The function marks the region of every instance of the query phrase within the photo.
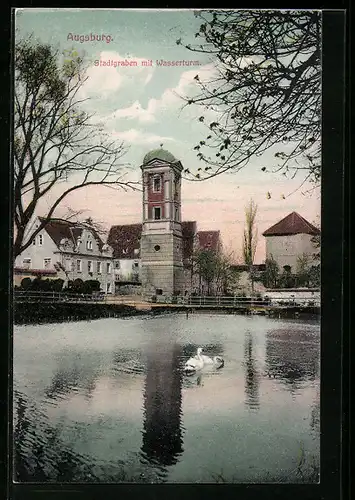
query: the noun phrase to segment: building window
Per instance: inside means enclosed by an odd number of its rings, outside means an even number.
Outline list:
[[[79,259],[77,259],[76,264],[76,268],[77,272],[82,272],[82,261]]]
[[[93,272],[93,265],[92,261],[88,261],[88,272],[91,273]]]
[[[137,269],[139,267],[139,263],[138,262],[134,262],[132,266],[132,269]]]
[[[115,267],[116,269],[120,269],[120,261],[116,261],[115,263]]]
[[[33,238],[32,243],[34,245],[36,245],[36,238]]]
[[[44,268],[46,269],[50,268],[51,264],[51,258],[45,258],[44,261]]]
[[[106,286],[106,289],[107,293],[111,293],[111,284],[109,281]]]
[[[162,295],[163,294],[163,290],[161,289],[156,289],[156,295]]]
[[[74,270],[73,267],[74,264],[72,260],[70,259],[66,259],[66,270],[68,271],[72,271]]]
[[[91,240],[87,240],[86,242],[86,246],[87,250],[92,250],[93,248],[93,242]]]
[[[161,192],[161,176],[156,175],[156,176],[153,177],[153,192]]]
[[[23,267],[27,269],[30,269],[31,267],[31,259],[29,258],[25,258],[27,259],[23,259]]]
[[[111,264],[112,263],[108,262],[106,264],[106,270],[107,274],[110,274],[111,272]]]
[[[153,207],[153,219],[156,220],[160,220],[161,218],[161,207]]]
[[[43,245],[43,235],[40,234],[38,237],[38,243],[39,245]]]
[[[102,273],[102,264],[99,260],[97,263],[97,273],[100,274]]]

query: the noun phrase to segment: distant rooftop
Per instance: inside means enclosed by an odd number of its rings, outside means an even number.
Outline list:
[[[199,246],[201,249],[208,250],[217,251],[220,244],[221,243],[220,238],[220,231],[218,230],[213,230],[209,231],[199,231],[197,234]]]
[[[57,246],[59,247],[61,240],[65,238],[71,241],[76,244],[78,238],[81,236],[83,229],[87,229],[91,231],[98,243],[100,251],[102,251],[103,243],[101,238],[95,229],[84,223],[75,222],[67,221],[62,219],[56,218],[52,218],[45,224],[44,228]],[[43,216],[38,218],[42,221],[44,220]]]
[[[319,229],[318,229],[304,218],[296,212],[292,212],[280,221],[275,224],[263,232],[263,236],[282,236],[300,234],[305,234],[316,235],[320,233]]]

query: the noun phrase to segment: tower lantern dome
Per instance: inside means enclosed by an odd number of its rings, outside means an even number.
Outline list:
[[[156,159],[170,163],[177,163],[178,160],[175,158],[173,154],[166,150],[162,148],[159,148],[152,150],[145,155],[143,159],[143,165],[144,165],[150,162],[151,160]]]

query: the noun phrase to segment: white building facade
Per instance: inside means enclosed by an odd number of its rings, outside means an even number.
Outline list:
[[[300,259],[308,260],[308,267],[314,264],[313,257],[316,251],[316,247],[314,241],[315,236],[319,235],[320,231],[313,225],[297,213],[293,212],[277,223],[262,233],[266,240],[266,259],[275,259],[281,271],[286,266],[291,273],[297,273],[297,269],[299,264]]]
[[[32,241],[30,246],[21,253],[15,260],[15,269],[18,274],[22,269],[27,277],[30,273],[35,276],[45,271],[56,271],[51,277],[64,279],[65,284],[76,279],[80,279],[84,281],[91,280],[99,281],[101,290],[107,293],[114,293],[114,273],[112,253],[112,248],[108,245],[104,244],[95,230],[85,225],[71,223],[60,219],[51,219]],[[34,223],[35,229],[42,221],[38,218]]]

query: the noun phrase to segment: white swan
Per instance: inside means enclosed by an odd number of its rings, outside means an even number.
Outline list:
[[[197,371],[202,369],[204,365],[204,362],[201,355],[202,349],[203,348],[198,348],[197,351],[197,355],[193,357],[190,358],[185,364],[185,372],[188,374],[193,374]]]
[[[209,365],[213,365],[217,368],[222,368],[224,365],[224,360],[223,358],[219,356],[215,356],[212,358],[208,356],[204,355],[200,355],[201,358],[204,364]],[[204,349],[200,348],[200,354],[203,350]]]

